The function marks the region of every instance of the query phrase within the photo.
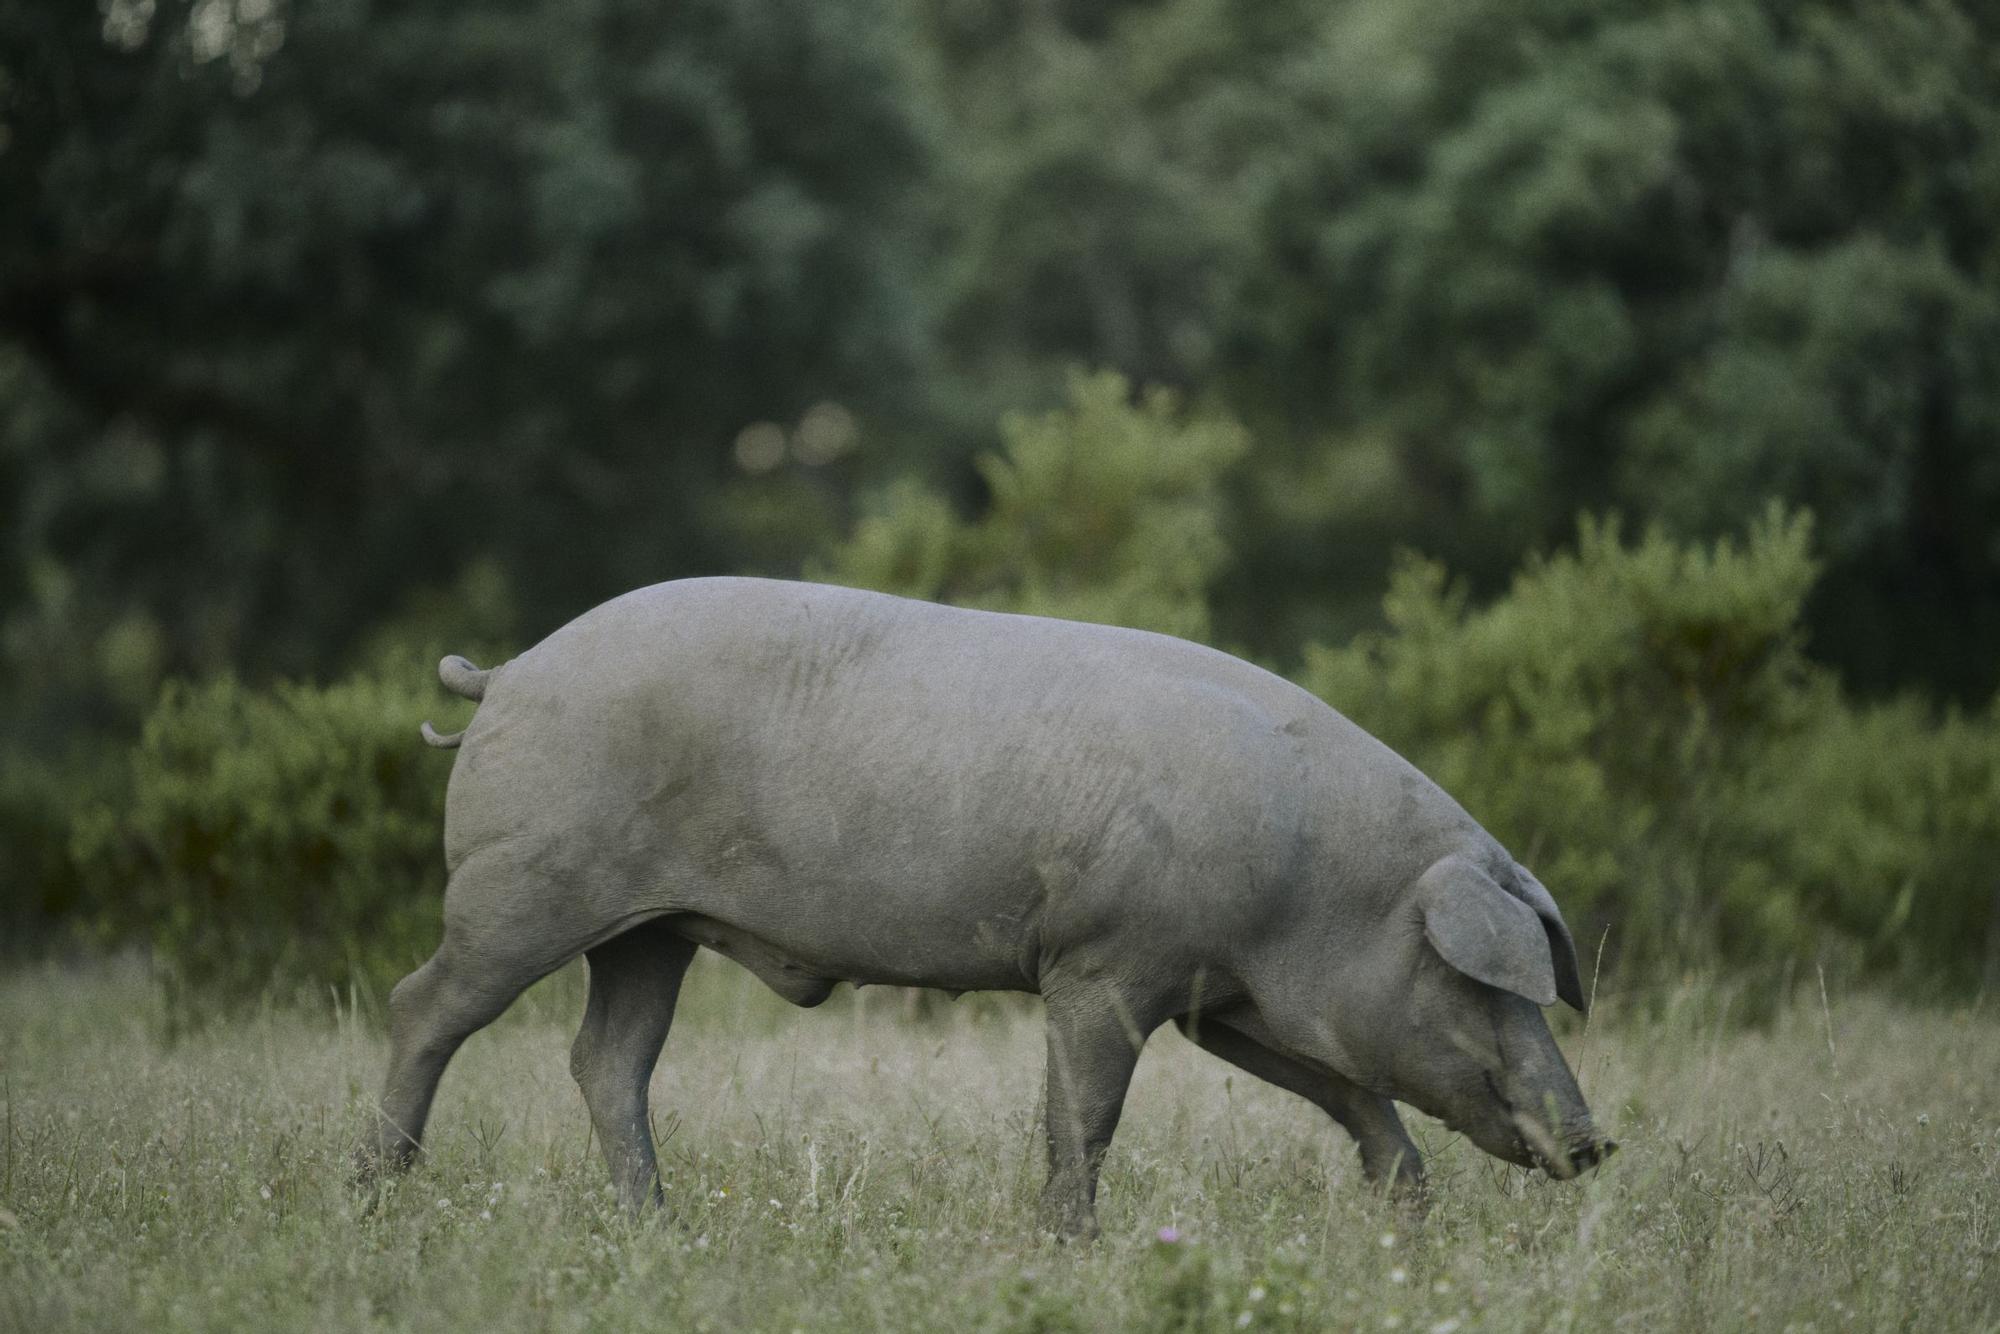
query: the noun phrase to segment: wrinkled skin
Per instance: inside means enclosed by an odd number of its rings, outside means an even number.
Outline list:
[[[490,673],[448,658],[445,683],[482,702],[463,738],[447,801],[445,935],[438,952],[391,995],[392,1052],[376,1139],[361,1151],[363,1172],[406,1165],[416,1150],[440,1074],[458,1045],[538,978],[583,953],[591,992],[571,1059],[617,1188],[633,1208],[661,1200],[647,1116],[648,1087],[685,969],[698,946],[728,955],[798,1006],[818,1005],[838,982],[1037,992],[1047,1002],[1047,1226],[1063,1236],[1094,1234],[1095,1183],[1143,1040],[1168,1021],[1213,1054],[1316,1103],[1354,1136],[1370,1179],[1411,1188],[1423,1170],[1392,1099],[1438,1115],[1495,1156],[1569,1176],[1607,1152],[1538,1008],[1561,997],[1582,1008],[1573,944],[1549,895],[1440,788],[1308,692],[1226,654],[1147,632],[956,609],[832,587],[741,578],[659,584],[606,603]]]

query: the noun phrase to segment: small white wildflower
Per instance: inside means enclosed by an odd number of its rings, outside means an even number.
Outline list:
[[[1462,1326],[1462,1321],[1456,1317],[1451,1317],[1433,1324],[1430,1328],[1430,1334],[1456,1334]]]
[[[1392,1248],[1396,1242],[1396,1235],[1392,1232],[1384,1232],[1379,1239],[1379,1244],[1382,1248],[1387,1249]]]
[[[694,1243],[695,1250],[704,1250],[708,1249],[710,1242],[709,1237],[705,1232],[697,1237]]]
[[[1255,1284],[1246,1292],[1246,1299],[1253,1304],[1262,1302],[1268,1294],[1266,1289],[1260,1284]]]
[[[1439,1279],[1433,1285],[1432,1291],[1438,1295],[1447,1295],[1451,1290],[1451,1285],[1447,1280]]]
[[[1234,1323],[1237,1328],[1247,1328],[1251,1323],[1253,1319],[1252,1313],[1247,1309],[1239,1312]]]
[[[452,1207],[451,1202],[448,1198],[440,1197],[435,1202],[435,1207],[440,1210],[448,1211]]]
[[[482,1221],[488,1222],[492,1221],[493,1215],[490,1209],[482,1209],[479,1216]]]
[[[265,1185],[260,1187],[259,1193],[262,1200],[268,1201],[273,1198],[273,1193],[269,1185]]]
[[[1402,1267],[1398,1266],[1389,1271],[1388,1278],[1391,1283],[1399,1285],[1406,1283],[1408,1279],[1407,1271]]]

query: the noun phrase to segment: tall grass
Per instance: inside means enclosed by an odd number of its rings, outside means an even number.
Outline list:
[[[1102,1242],[1074,1249],[1035,1236],[1042,1037],[1033,1012],[977,1005],[911,1024],[896,993],[860,993],[808,1014],[787,1010],[731,966],[703,958],[653,1088],[674,1221],[634,1224],[616,1213],[565,1062],[579,980],[560,974],[466,1047],[445,1080],[426,1162],[368,1213],[347,1185],[347,1158],[384,1057],[374,1025],[278,1006],[168,1042],[157,996],[140,968],[42,969],[0,977],[0,1326],[9,1329],[1167,1329],[1992,1329],[2000,1318],[2000,1022],[1987,1008],[1929,1011],[1813,989],[1754,1029],[1732,1018],[1726,992],[1693,983],[1634,1012],[1605,997],[1591,1028],[1562,1034],[1591,1101],[1625,1148],[1605,1170],[1579,1183],[1553,1184],[1496,1164],[1421,1117],[1414,1129],[1431,1156],[1436,1200],[1420,1221],[1367,1192],[1345,1139],[1303,1102],[1232,1073],[1168,1032],[1148,1047],[1105,1175]]]

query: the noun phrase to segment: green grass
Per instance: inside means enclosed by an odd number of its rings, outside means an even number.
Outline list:
[[[1579,1183],[1552,1184],[1490,1162],[1431,1122],[1412,1126],[1431,1154],[1436,1201],[1420,1222],[1368,1193],[1346,1141],[1305,1104],[1231,1073],[1169,1032],[1148,1047],[1105,1177],[1102,1242],[1076,1249],[1035,1236],[1041,1037],[1034,1012],[976,1000],[912,1022],[895,992],[838,998],[818,1013],[789,1012],[727,965],[703,959],[653,1088],[676,1222],[631,1224],[616,1213],[565,1061],[578,981],[560,976],[467,1046],[449,1073],[432,1123],[432,1157],[367,1216],[347,1185],[347,1154],[383,1061],[383,1042],[368,1026],[275,1009],[168,1041],[151,987],[134,967],[38,968],[0,977],[0,1082],[5,1099],[0,1195],[0,1328],[1043,1330],[1049,1329],[1993,1329],[2000,1326],[2000,1020],[1988,1010],[1918,1011],[1865,995],[1803,1002],[1753,1030],[1725,1024],[1717,991],[1694,986],[1641,1017],[1605,1002],[1592,1031],[1562,1035],[1601,1120],[1626,1146],[1607,1169]]]

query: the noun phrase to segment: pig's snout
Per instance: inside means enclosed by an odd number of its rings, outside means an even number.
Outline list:
[[[1618,1148],[1618,1143],[1607,1138],[1593,1138],[1570,1147],[1569,1154],[1570,1175],[1574,1176],[1597,1166],[1610,1157]]]
[[[1618,1149],[1618,1144],[1611,1139],[1598,1137],[1595,1133],[1570,1140],[1562,1156],[1536,1154],[1542,1168],[1553,1178],[1566,1180],[1574,1178],[1599,1165]]]

